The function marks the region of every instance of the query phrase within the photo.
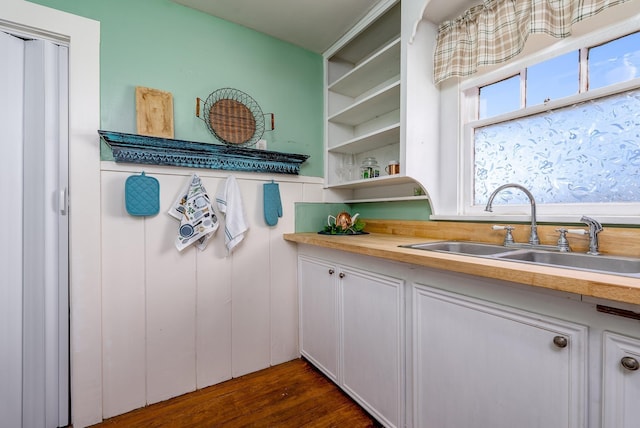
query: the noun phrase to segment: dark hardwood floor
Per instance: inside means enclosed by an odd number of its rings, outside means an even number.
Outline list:
[[[381,425],[303,358],[234,379],[115,417],[93,426],[94,428],[131,427],[316,427],[380,427]]]

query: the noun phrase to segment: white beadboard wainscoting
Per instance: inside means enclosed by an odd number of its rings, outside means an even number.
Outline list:
[[[294,202],[323,201],[322,178],[200,169],[120,164],[102,161],[101,178],[102,219],[100,223],[102,238],[102,334],[103,418],[110,417],[298,357],[296,265],[296,245],[282,240],[282,234],[295,231]],[[224,244],[224,220],[204,251],[191,246],[180,252],[173,245],[180,223],[166,212],[193,172],[200,176],[209,196],[213,199],[219,186],[231,173],[237,177],[250,227],[242,242],[229,257]],[[150,217],[133,217],[126,212],[124,200],[125,178],[143,171],[160,181],[160,213]],[[279,186],[284,213],[275,227],[267,227],[263,216],[263,184],[273,179]]]

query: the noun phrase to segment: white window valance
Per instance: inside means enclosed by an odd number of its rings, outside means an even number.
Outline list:
[[[452,76],[467,76],[476,72],[479,66],[502,63],[512,58],[522,51],[529,34],[536,33],[545,33],[557,38],[569,37],[572,25],[613,6],[631,0],[485,0],[482,4],[472,7],[461,16],[453,20],[443,22],[439,27],[436,50],[434,56],[434,82],[438,83]]]

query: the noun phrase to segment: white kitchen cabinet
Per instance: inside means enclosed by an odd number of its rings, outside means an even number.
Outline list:
[[[415,285],[413,289],[413,319],[414,427],[457,428],[461,427],[522,428],[532,427],[579,428],[587,426],[586,413],[587,327],[545,316],[494,304],[428,287]]]
[[[404,378],[402,321],[403,281],[348,267],[340,267],[341,338],[342,360],[341,384],[343,388],[381,421],[386,426],[402,426],[404,407],[403,392]]]
[[[300,256],[298,260],[299,308],[299,333],[300,353],[337,384],[338,380],[339,347],[337,293],[338,278],[337,267],[330,263]]]
[[[404,414],[404,398],[403,281],[363,270],[304,256],[299,256],[300,336],[301,354],[314,364],[383,424],[390,427],[403,426]]]
[[[380,3],[349,32],[324,53],[325,67],[325,183],[327,187],[341,191],[349,202],[425,198],[427,196],[414,196],[414,190],[432,178],[430,174],[436,171],[436,157],[430,153],[437,143],[439,118],[438,111],[438,90],[429,78],[431,71],[431,52],[435,41],[436,27],[421,18],[425,0],[388,0]],[[380,177],[362,179],[359,168],[364,158],[373,156],[378,160]],[[392,159],[400,162],[400,174],[388,175],[384,169]]]
[[[610,332],[603,332],[603,391],[602,395],[603,415],[602,428],[629,428],[638,426],[640,419],[640,374],[639,368],[640,356],[640,339],[633,338]]]
[[[639,426],[640,369],[634,370],[633,360],[626,360],[626,370],[621,363],[623,357],[640,361],[640,340],[637,317],[639,306],[446,271],[385,260],[375,257],[311,245],[298,245],[301,353],[312,361],[330,360],[333,365],[329,375],[342,388],[386,426],[420,427],[513,428],[622,428]],[[314,318],[315,326],[330,326],[315,348],[309,346],[313,329],[308,328],[310,318]],[[318,282],[328,286],[328,295],[319,299],[307,291],[309,287],[319,287]],[[394,420],[396,402],[400,416]]]

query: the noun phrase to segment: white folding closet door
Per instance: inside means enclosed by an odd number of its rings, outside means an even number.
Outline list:
[[[10,60],[5,63],[0,76],[7,75],[14,80],[2,79],[12,97],[3,98],[0,113],[0,129],[7,129],[11,138],[3,138],[1,148],[0,194],[6,203],[0,218],[6,227],[0,228],[2,247],[2,267],[9,281],[1,286],[0,320],[2,341],[0,391],[0,428],[15,427],[53,428],[67,425],[69,421],[68,380],[68,224],[66,213],[66,189],[68,185],[68,161],[67,97],[68,67],[67,48],[42,40],[24,40],[1,32],[1,56]],[[5,412],[4,405],[12,407]]]
[[[42,40],[27,40],[25,44],[24,122],[23,197],[23,256],[24,260],[23,283],[23,427],[57,427],[68,423],[68,392],[62,392],[60,386],[68,383],[68,303],[64,300],[68,286],[67,274],[68,254],[59,250],[66,248],[67,236],[66,202],[59,195],[65,190],[68,172],[60,166],[66,167],[67,117],[67,48]]]
[[[3,207],[0,211],[0,286],[0,416],[0,427],[18,427],[22,426],[22,283],[22,220],[23,216],[22,199],[22,95],[24,68],[24,53],[23,40],[0,31],[0,56],[6,66],[0,66],[0,137],[0,196],[3,201]]]

